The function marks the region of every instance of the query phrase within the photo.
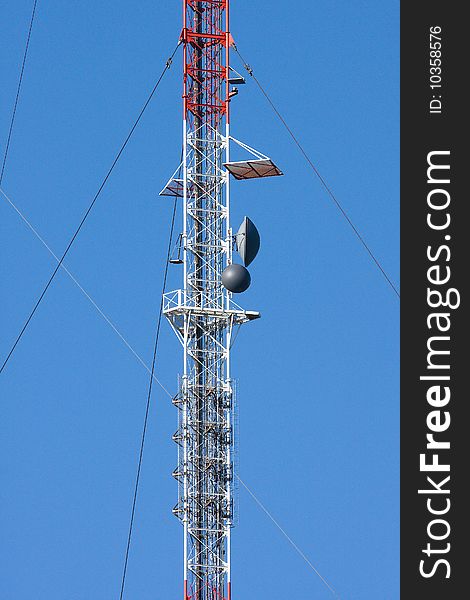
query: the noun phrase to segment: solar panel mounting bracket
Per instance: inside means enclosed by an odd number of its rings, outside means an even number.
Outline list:
[[[229,139],[235,143],[255,158],[242,161],[224,163],[225,168],[236,180],[242,180],[262,178],[276,176],[283,176],[282,172],[269,157],[265,155],[253,148],[231,136]]]

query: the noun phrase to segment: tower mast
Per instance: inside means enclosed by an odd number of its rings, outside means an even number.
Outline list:
[[[163,311],[183,346],[183,373],[180,378],[179,391],[173,401],[178,409],[178,428],[173,437],[178,446],[178,465],[173,474],[178,482],[178,501],[173,511],[183,524],[184,600],[231,600],[231,530],[234,518],[233,495],[234,472],[233,463],[235,386],[231,376],[230,361],[233,327],[260,317],[258,312],[244,310],[233,301],[233,294],[245,291],[250,283],[250,275],[244,266],[231,262],[234,245],[246,267],[252,262],[259,249],[259,234],[253,223],[246,216],[235,237],[230,226],[230,174],[238,180],[283,175],[270,158],[230,136],[230,98],[238,93],[237,88],[229,89],[232,83],[244,84],[244,79],[237,73],[231,78],[229,55],[232,40],[229,28],[229,0],[183,0],[184,7],[182,41],[184,46],[183,139],[183,161],[160,195],[182,198],[183,227],[178,258],[170,262],[183,264],[183,288],[163,295]],[[230,163],[230,141],[239,145],[251,159]]]
[[[179,393],[174,401],[179,410],[179,426],[174,438],[179,447],[179,462],[174,474],[179,483],[179,500],[173,511],[181,519],[184,529],[184,600],[230,600],[231,590],[230,535],[233,518],[232,416],[234,399],[230,370],[230,346],[233,325],[247,320],[244,312],[232,306],[231,293],[222,285],[222,271],[232,262],[232,236],[229,217],[229,176],[224,166],[229,160],[229,0],[184,0],[184,20],[182,38],[184,47],[183,138],[183,177],[181,193],[183,200],[183,289],[164,296],[164,312],[183,343],[184,361]]]

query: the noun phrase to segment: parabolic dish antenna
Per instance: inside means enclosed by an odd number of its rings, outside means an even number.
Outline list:
[[[234,263],[226,267],[222,274],[222,282],[225,288],[234,293],[241,293],[247,290],[251,282],[251,278],[247,269],[241,265]]]
[[[245,216],[241,225],[235,237],[237,250],[241,257],[245,266],[247,266],[253,262],[259,251],[260,245],[260,235],[255,225],[249,218]]]

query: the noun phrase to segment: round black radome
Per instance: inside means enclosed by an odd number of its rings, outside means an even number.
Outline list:
[[[248,271],[244,266],[237,264],[231,264],[222,272],[222,283],[228,290],[234,293],[241,293],[247,290],[251,282],[251,277]]]

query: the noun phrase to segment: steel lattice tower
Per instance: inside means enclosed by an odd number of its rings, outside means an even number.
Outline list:
[[[179,426],[174,438],[179,447],[179,462],[174,474],[179,483],[179,499],[174,511],[184,525],[184,600],[230,600],[230,536],[233,517],[233,388],[230,372],[230,348],[233,325],[247,320],[246,314],[232,304],[230,293],[222,285],[221,277],[224,269],[232,261],[232,236],[229,217],[229,176],[223,165],[229,158],[229,49],[230,45],[228,0],[185,0],[182,40],[184,44],[184,101],[182,189],[183,205],[183,230],[182,237],[184,280],[182,290],[165,295],[164,310],[184,346],[184,364],[179,393],[174,401],[179,410]]]
[[[232,294],[222,283],[224,271],[233,270],[232,252],[235,245],[247,265],[253,259],[259,247],[259,234],[250,221],[251,233],[246,228],[234,236],[230,224],[230,173],[238,180],[282,174],[269,158],[230,137],[229,101],[238,91],[229,87],[233,82],[244,83],[242,76],[230,78],[229,50],[233,42],[229,30],[229,0],[184,0],[184,20],[181,40],[184,46],[183,162],[160,194],[182,198],[183,230],[180,236],[182,259],[173,261],[183,263],[183,288],[164,295],[164,313],[182,344],[184,353],[183,372],[174,402],[178,409],[178,428],[173,438],[178,446],[178,465],[173,474],[178,482],[179,496],[174,511],[184,525],[184,600],[231,600],[231,530],[234,518],[234,470],[233,466],[235,386],[230,372],[230,354],[234,327],[260,317],[258,312],[244,310],[233,301]],[[250,161],[230,163],[230,140],[252,156]]]

